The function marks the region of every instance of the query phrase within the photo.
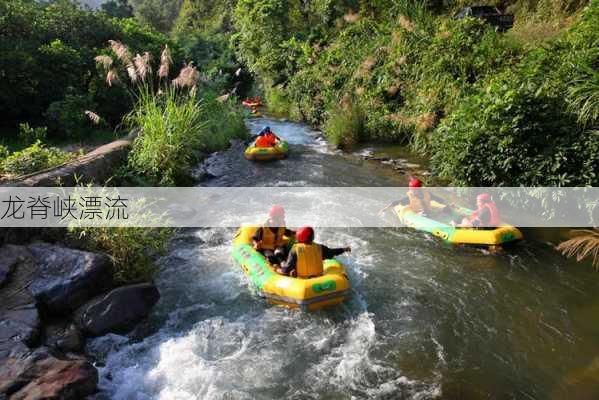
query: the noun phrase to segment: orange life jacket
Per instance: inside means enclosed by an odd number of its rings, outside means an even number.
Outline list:
[[[279,247],[285,246],[287,242],[284,238],[286,227],[275,227],[271,229],[270,227],[262,227],[262,238],[259,244],[259,248],[263,250],[274,250]],[[275,228],[275,232],[271,231]]]
[[[485,226],[496,227],[500,225],[500,221],[499,214],[496,204],[493,202],[489,202],[484,204],[481,208],[473,212],[469,220],[472,222],[477,218],[484,208],[488,209],[490,216],[489,221],[484,223]]]
[[[309,278],[322,275],[323,271],[322,248],[320,245],[314,243],[310,244],[296,243],[291,250],[296,253],[297,257],[296,270],[298,278]]]
[[[418,195],[416,191],[408,190],[407,195],[410,203],[409,205],[411,210],[415,213],[425,212],[425,213],[430,211],[430,203],[431,201],[430,194],[426,191],[419,189],[421,191]]]
[[[255,146],[263,148],[268,147],[273,147],[276,143],[276,138],[273,134],[269,133],[268,133],[261,136],[260,136],[256,139]]]

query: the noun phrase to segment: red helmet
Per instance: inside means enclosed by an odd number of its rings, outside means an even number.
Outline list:
[[[410,178],[409,185],[410,188],[417,188],[422,187],[422,183],[419,179],[415,178]]]
[[[268,213],[268,215],[270,218],[285,217],[285,212],[284,208],[280,205],[272,205]]]
[[[478,203],[479,202],[486,203],[488,202],[491,202],[491,196],[487,193],[481,193],[483,194],[479,194],[476,199]]]
[[[298,242],[303,243],[308,243],[312,241],[314,237],[314,232],[312,228],[307,226],[298,229],[296,233],[296,238]]]

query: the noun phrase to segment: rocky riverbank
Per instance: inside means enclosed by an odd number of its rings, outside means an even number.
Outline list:
[[[156,287],[151,282],[115,287],[112,276],[112,263],[106,255],[67,248],[57,244],[35,243],[24,246],[16,245],[3,245],[0,250],[0,399],[80,399],[95,392],[98,378],[96,369],[86,357],[84,351],[86,338],[111,333],[122,333],[129,330],[147,315],[160,296]]]
[[[81,399],[97,391],[98,372],[85,353],[86,338],[112,333],[124,333],[131,329],[148,314],[161,296],[153,283],[148,282],[118,287],[113,280],[112,262],[107,255],[69,248],[62,243],[66,231],[62,228],[43,229],[35,228],[2,228],[0,232],[0,399]],[[84,182],[102,182],[124,161],[133,136],[127,139],[114,142],[100,147],[86,156],[70,164],[4,183],[11,186],[50,186],[58,182],[73,184],[75,174]]]

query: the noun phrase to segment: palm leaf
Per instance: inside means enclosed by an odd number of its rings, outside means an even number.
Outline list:
[[[578,262],[588,257],[592,259],[592,263],[595,268],[599,270],[599,229],[588,229],[572,231],[575,235],[573,238],[563,242],[558,245],[556,248],[568,257],[575,257]]]

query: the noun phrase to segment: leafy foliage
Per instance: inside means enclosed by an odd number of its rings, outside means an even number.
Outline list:
[[[0,145],[0,166],[2,165],[6,157],[10,154],[9,150],[6,146],[2,145]]]
[[[178,15],[183,0],[130,0],[133,7],[135,16],[142,22],[151,26],[158,31],[166,33],[170,32],[174,22]]]
[[[61,121],[53,118],[49,126],[49,135],[66,135],[76,131],[81,133],[81,120],[77,121],[74,98],[98,105],[97,112],[115,127],[132,105],[130,98],[117,87],[107,87],[92,58],[100,51],[107,48],[109,39],[126,40],[136,52],[143,48],[158,52],[166,42],[172,48],[175,63],[180,63],[181,52],[167,37],[131,19],[113,19],[103,12],[88,10],[69,0],[60,0],[49,2],[38,2],[27,0],[8,0],[0,2],[0,53],[0,74],[4,77],[0,81],[0,113],[3,117],[2,123],[16,130],[18,122],[26,121],[38,124],[46,112],[55,113],[57,107],[61,108],[60,113],[71,114]],[[67,101],[60,106],[56,105],[49,111],[50,104]],[[69,111],[63,109],[68,105]]]
[[[19,176],[38,171],[48,168],[60,165],[73,159],[75,155],[71,153],[65,152],[53,147],[47,147],[38,140],[34,144],[20,151],[15,152],[5,157],[1,164],[0,169],[3,173],[15,176]]]
[[[50,104],[45,114],[48,125],[54,132],[60,132],[65,136],[71,138],[82,138],[86,132],[92,130],[92,123],[84,112],[87,110],[96,110],[96,104],[91,100],[91,96],[87,95],[75,95],[67,94],[63,100],[57,101]]]
[[[34,128],[30,127],[28,123],[21,123],[19,126],[19,138],[23,143],[28,144],[32,144],[38,141],[42,142],[45,140],[47,133],[47,127],[36,127]]]
[[[101,6],[101,9],[108,15],[115,18],[129,18],[133,16],[133,8],[129,5],[127,0],[112,0],[104,2]]]
[[[331,2],[257,1],[240,0],[233,19],[237,30],[232,40],[237,54],[261,79],[267,99],[277,111],[316,125],[324,124],[325,131],[335,144],[345,146],[361,141],[409,142],[416,150],[430,155],[436,172],[454,183],[484,185],[597,185],[597,172],[597,87],[598,1],[592,1],[569,31],[541,48],[533,49],[508,35],[499,34],[481,20],[470,18],[455,20],[431,14],[442,11],[440,2],[385,1],[367,2]],[[580,9],[583,2],[564,2],[562,11],[551,11],[552,15],[568,15]],[[541,12],[541,4],[519,2],[517,6]],[[299,23],[305,10],[312,10],[308,25]],[[353,107],[347,107],[349,98]]]

